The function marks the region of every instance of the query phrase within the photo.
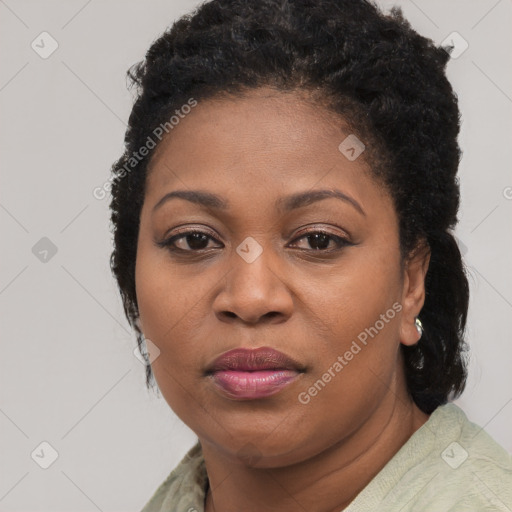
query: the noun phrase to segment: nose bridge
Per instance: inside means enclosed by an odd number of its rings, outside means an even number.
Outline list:
[[[270,247],[263,247],[255,238],[248,236],[236,248],[232,255],[231,268],[226,276],[225,285],[215,300],[214,307],[217,314],[221,313],[225,314],[229,312],[231,316],[235,315],[246,321],[254,321],[269,313],[281,313],[285,315],[290,314],[292,304],[292,300],[286,284],[278,273],[278,266],[273,264],[274,258]]]
[[[272,250],[268,244],[265,248],[255,238],[248,236],[237,246],[232,256],[232,274],[231,278],[233,282],[229,283],[234,287],[231,291],[240,292],[253,300],[258,299],[261,295],[262,300],[268,299],[268,295],[276,287],[274,281],[279,281],[276,271],[271,269]]]
[[[240,281],[245,282],[249,292],[256,293],[268,293],[274,286],[273,282],[277,277],[270,267],[270,249],[263,250],[259,244],[255,246],[254,242],[243,242],[236,250],[237,255],[233,257],[233,279],[240,285]]]

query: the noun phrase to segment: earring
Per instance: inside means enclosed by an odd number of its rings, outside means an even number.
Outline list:
[[[422,337],[423,333],[423,327],[421,322],[419,318],[417,316],[415,319],[415,325],[419,335],[420,335],[420,339]]]

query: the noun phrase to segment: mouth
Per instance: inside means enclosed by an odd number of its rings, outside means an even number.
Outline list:
[[[262,347],[257,349],[249,349],[241,348],[232,350],[221,355],[207,368],[206,375],[213,383],[216,389],[225,397],[236,400],[258,399],[273,395],[277,393],[301,376],[305,372],[305,367],[283,353],[268,347]]]

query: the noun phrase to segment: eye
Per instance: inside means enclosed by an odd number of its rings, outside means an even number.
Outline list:
[[[205,232],[196,230],[185,231],[175,235],[167,239],[157,243],[158,246],[167,248],[171,251],[178,252],[197,252],[209,249],[208,248],[208,242],[211,240],[215,240],[212,236]]]
[[[316,231],[311,231],[300,237],[295,239],[294,241],[306,239],[306,243],[310,246],[312,251],[331,252],[340,249],[345,246],[352,245],[347,239],[322,230],[314,230]],[[329,243],[334,243],[334,247],[329,248]]]
[[[217,241],[210,234],[199,230],[189,230],[174,235],[164,240],[156,243],[159,247],[166,248],[172,252],[193,253],[198,253],[215,247],[208,247],[209,241]],[[311,249],[306,248],[302,250],[314,252],[333,252],[340,249],[345,246],[354,245],[344,238],[322,230],[314,230],[306,233],[294,240],[292,244],[304,239]]]

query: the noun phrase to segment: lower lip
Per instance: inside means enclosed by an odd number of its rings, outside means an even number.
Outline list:
[[[226,395],[231,398],[242,399],[258,399],[276,394],[293,381],[300,375],[300,372],[292,370],[273,370],[243,371],[224,370],[213,373],[211,377],[216,386]]]

